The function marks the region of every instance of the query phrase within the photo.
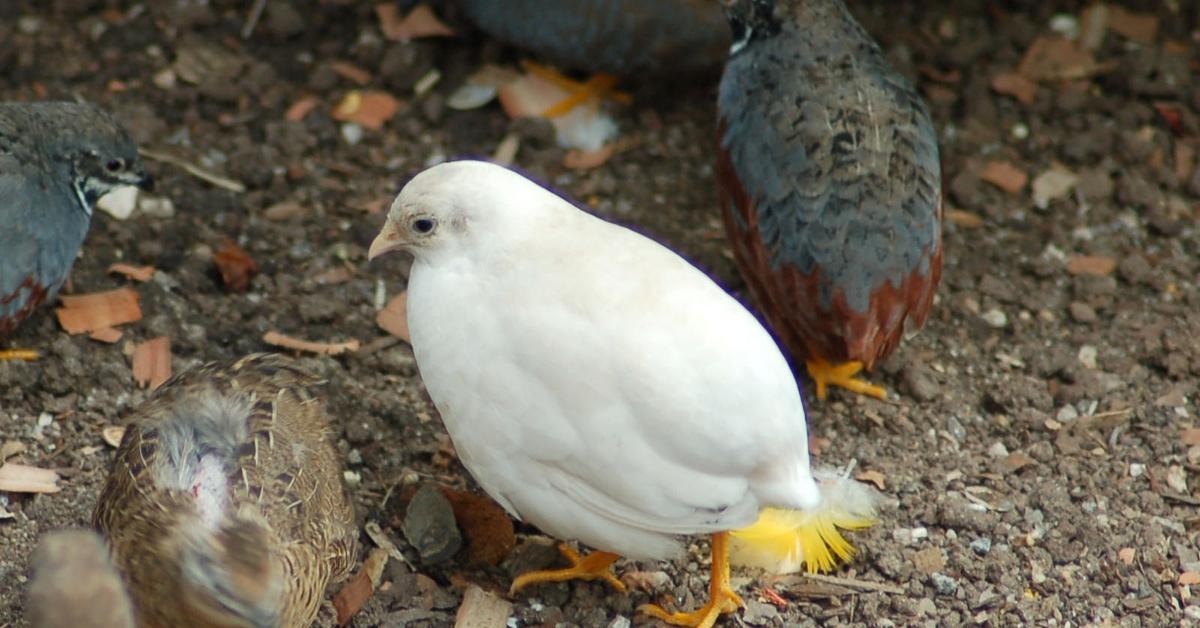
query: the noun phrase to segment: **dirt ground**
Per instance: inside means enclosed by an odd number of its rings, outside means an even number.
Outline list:
[[[1172,625],[1199,621],[1200,432],[1195,429],[1200,368],[1200,168],[1198,9],[1187,2],[1144,3],[1158,30],[1110,6],[1108,34],[1072,81],[1046,81],[1024,102],[992,88],[994,76],[1012,73],[1031,45],[1081,21],[1078,3],[959,2],[954,6],[860,0],[850,5],[929,100],[940,136],[946,196],[945,273],[929,323],[872,376],[893,392],[887,403],[835,393],[829,402],[808,404],[818,463],[835,466],[856,459],[858,472],[881,483],[891,503],[874,529],[851,536],[862,554],[834,575],[849,583],[737,574],[749,608],[721,625]],[[239,36],[249,2],[14,1],[0,3],[0,99],[85,97],[116,111],[144,147],[171,153],[247,185],[244,193],[222,190],[164,162],[149,164],[173,210],[139,211],[123,222],[99,212],[71,279],[75,293],[134,285],[145,315],[114,345],[64,333],[46,308],[9,342],[45,351],[39,362],[0,364],[0,440],[27,447],[9,461],[62,469],[62,492],[44,495],[0,494],[0,505],[14,516],[0,523],[0,626],[20,626],[28,556],[43,531],[87,522],[112,452],[100,435],[148,394],[133,382],[127,350],[133,342],[169,335],[175,372],[199,362],[262,351],[267,330],[322,341],[360,340],[372,350],[334,358],[303,356],[300,362],[326,377],[360,518],[378,523],[415,563],[417,575],[395,562],[352,626],[450,626],[467,582],[502,595],[514,571],[548,561],[535,530],[517,526],[519,548],[503,566],[483,569],[459,559],[426,566],[404,540],[399,486],[415,478],[467,489],[474,486],[446,449],[442,427],[423,392],[408,345],[372,343],[387,336],[375,323],[377,291],[401,292],[408,263],[400,256],[367,266],[365,250],[382,221],[381,204],[421,167],[448,157],[490,155],[509,131],[521,138],[515,163],[615,220],[643,229],[690,257],[741,297],[743,291],[719,222],[713,180],[714,82],[638,100],[616,116],[630,148],[593,171],[570,171],[542,125],[511,122],[495,104],[470,112],[447,109],[446,97],[484,61],[512,64],[517,54],[466,29],[464,37],[399,43],[382,37],[372,2],[276,1],[249,40]],[[700,541],[680,564],[618,563],[641,586],[624,596],[592,582],[539,587],[515,598],[511,626],[621,626],[655,624],[632,609],[650,600],[690,607],[705,597],[707,549]],[[348,134],[328,113],[356,83],[333,69],[338,60],[367,71],[366,88],[389,90],[403,106],[382,129]],[[213,269],[212,254],[230,237],[262,266],[246,294],[227,294]],[[155,265],[157,277],[139,285],[105,271],[116,261]],[[319,103],[301,122],[285,121],[285,110],[308,95]],[[442,78],[419,97],[413,86],[436,67]]]

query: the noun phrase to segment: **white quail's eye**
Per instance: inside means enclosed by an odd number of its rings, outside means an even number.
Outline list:
[[[420,234],[427,234],[433,231],[436,224],[434,220],[429,218],[417,218],[412,221],[411,225],[413,232]]]

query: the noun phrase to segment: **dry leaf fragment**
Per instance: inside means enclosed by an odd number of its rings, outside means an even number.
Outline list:
[[[462,602],[456,614],[454,628],[505,628],[513,608],[512,603],[491,594],[472,584],[467,588]]]
[[[51,469],[44,469],[27,465],[12,463],[2,463],[0,467],[0,491],[28,493],[57,493],[60,489],[57,484],[59,477],[58,473]]]
[[[1183,444],[1190,446],[1200,445],[1200,428],[1193,427],[1191,428],[1184,428],[1181,432],[1181,440]]]
[[[1085,275],[1105,276],[1111,274],[1115,269],[1117,265],[1117,260],[1111,257],[1103,256],[1075,255],[1068,258],[1066,266],[1068,273],[1075,275],[1087,274]]]
[[[112,327],[100,328],[89,333],[89,338],[108,344],[113,344],[119,341],[123,335],[122,331]]]
[[[466,542],[465,551],[468,563],[498,565],[512,552],[516,545],[516,538],[512,521],[504,510],[495,502],[486,496],[464,491],[460,491],[444,486],[437,486],[449,502],[457,524]]]
[[[1108,6],[1108,19],[1107,24],[1108,28],[1126,38],[1142,44],[1150,45],[1154,43],[1158,31],[1159,21],[1156,15],[1145,13],[1138,13],[1127,10],[1115,4]]]
[[[122,275],[139,282],[144,282],[150,280],[154,275],[156,271],[155,267],[151,266],[135,266],[123,263],[114,263],[108,268],[108,272]]]
[[[347,624],[354,615],[358,613],[369,599],[379,584],[388,559],[388,551],[380,548],[372,548],[358,573],[351,577],[335,596],[332,601],[337,611],[337,625],[342,626]]]
[[[142,316],[139,304],[139,294],[130,287],[110,291],[80,295],[65,295],[61,297],[63,307],[56,309],[57,318],[64,330],[73,335],[140,320]]]
[[[876,470],[866,470],[858,472],[855,476],[855,479],[859,481],[868,482],[872,483],[877,488],[881,491],[886,490],[886,486],[885,482],[886,478],[884,474]]]
[[[345,78],[360,85],[367,85],[371,80],[371,73],[348,62],[340,61],[334,61],[330,66],[333,71]]]
[[[1019,193],[1024,187],[1028,180],[1028,175],[1010,162],[1001,160],[988,161],[981,175],[981,179],[998,187],[1011,194]]]
[[[355,270],[353,266],[347,265],[341,265],[317,274],[310,278],[312,282],[321,285],[335,285],[347,282],[352,278]]]
[[[171,362],[170,341],[167,336],[161,336],[138,344],[135,348],[132,355],[132,370],[135,381],[142,387],[148,386],[153,390],[171,377]]]
[[[1089,77],[1099,69],[1091,53],[1078,45],[1075,41],[1062,37],[1038,37],[1028,48],[1018,66],[1017,72],[1034,81],[1056,81],[1081,79]]]
[[[393,3],[381,3],[376,6],[376,13],[380,21],[380,28],[386,38],[395,41],[408,41],[412,39],[431,37],[450,37],[456,35],[455,31],[443,23],[426,4],[418,4],[404,17],[400,18],[397,6]]]
[[[1033,180],[1031,188],[1034,205],[1040,209],[1046,209],[1052,201],[1065,197],[1073,190],[1080,180],[1079,176],[1061,166],[1055,166],[1041,173]]]
[[[374,90],[355,90],[348,93],[330,114],[335,120],[354,122],[366,128],[377,130],[399,110],[400,102],[386,92]]]
[[[348,351],[357,351],[361,343],[357,340],[334,343],[308,341],[290,337],[275,331],[267,331],[262,338],[263,342],[275,346],[283,347],[289,349],[326,355],[338,355]]]
[[[1134,548],[1128,547],[1119,549],[1118,554],[1119,559],[1126,565],[1131,565],[1135,558],[1136,553]]]
[[[1026,454],[1019,452],[1014,452],[1003,458],[1000,464],[1004,470],[1010,472],[1015,472],[1026,466],[1035,463],[1035,460]]]
[[[213,260],[221,277],[223,285],[227,292],[236,293],[245,292],[249,287],[250,279],[260,270],[257,264],[234,240],[226,239],[222,246],[213,255]]]
[[[406,315],[406,307],[407,293],[404,292],[391,299],[385,307],[376,314],[376,321],[379,326],[390,334],[407,342],[411,343]]]
[[[109,425],[102,428],[102,438],[105,443],[114,448],[118,447],[126,431],[126,427],[124,426]]]
[[[306,96],[297,101],[290,106],[285,113],[285,120],[295,122],[301,121],[313,110],[318,106],[319,100],[314,96]]]
[[[991,83],[991,88],[998,93],[1011,96],[1023,104],[1028,105],[1033,104],[1038,87],[1037,83],[1020,74],[1013,72],[1008,72],[994,76]]]
[[[1190,571],[1186,571],[1181,573],[1178,579],[1178,584],[1183,585],[1191,585],[1200,584],[1200,573]]]

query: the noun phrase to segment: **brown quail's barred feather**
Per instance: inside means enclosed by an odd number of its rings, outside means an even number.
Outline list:
[[[31,560],[32,572],[26,603],[26,610],[31,625],[35,628],[130,628],[134,626],[132,608],[121,579],[111,563],[108,548],[93,530],[63,529],[46,533],[40,540]]]
[[[348,575],[355,559],[357,536],[351,502],[341,480],[342,467],[322,402],[314,395],[320,380],[274,355],[252,355],[231,364],[211,363],[175,376],[134,412],[95,510],[94,524],[108,536],[118,566],[129,585],[141,626],[308,626],[316,614],[327,585]],[[208,499],[213,487],[227,487],[223,498]]]

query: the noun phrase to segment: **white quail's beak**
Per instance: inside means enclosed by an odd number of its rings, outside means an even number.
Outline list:
[[[406,244],[401,231],[395,223],[389,218],[385,223],[380,232],[369,247],[368,256],[368,262],[377,257],[402,247]]]

